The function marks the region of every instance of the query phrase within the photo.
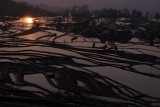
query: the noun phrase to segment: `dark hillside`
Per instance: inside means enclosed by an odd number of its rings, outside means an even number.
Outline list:
[[[47,15],[48,13],[47,11],[39,8],[34,7],[30,5],[25,2],[16,2],[12,0],[0,0],[0,16],[24,16],[28,15],[31,16],[35,16],[39,14],[40,15]]]

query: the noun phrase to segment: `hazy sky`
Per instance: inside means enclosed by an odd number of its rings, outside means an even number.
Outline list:
[[[15,0],[18,1],[24,1],[32,3],[42,4],[53,5],[51,6],[62,7],[66,7],[76,4],[89,4],[90,8],[100,8],[104,7],[108,8],[112,7],[113,8],[127,8],[131,9],[135,8],[140,10],[154,12],[160,12],[160,0]]]

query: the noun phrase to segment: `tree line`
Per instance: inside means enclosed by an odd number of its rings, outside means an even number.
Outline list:
[[[97,18],[112,18],[123,17],[127,18],[134,17],[140,17],[138,18],[142,17],[149,18],[154,18],[158,20],[160,19],[160,13],[156,12],[158,13],[150,13],[148,12],[144,13],[141,11],[136,9],[130,10],[126,8],[121,9],[105,8],[94,10],[90,10],[88,5],[86,4],[84,5],[75,5],[71,7],[66,9],[63,13],[64,17],[65,16],[69,14],[71,14],[73,18],[79,20],[79,19],[90,18],[93,16]]]

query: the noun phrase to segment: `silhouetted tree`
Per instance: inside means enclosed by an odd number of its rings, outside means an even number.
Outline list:
[[[136,15],[136,11],[138,10],[135,9],[133,10],[132,11],[132,17],[135,17]]]
[[[132,17],[142,17],[142,12],[135,9],[133,10],[132,11]]]
[[[160,14],[159,13],[155,13],[154,17],[157,21],[158,20],[160,19]]]
[[[127,17],[126,18],[130,17],[130,11],[126,8],[122,10],[123,17]]]
[[[145,16],[148,20],[149,16],[149,12],[146,12]]]
[[[77,22],[82,21],[86,19],[90,18],[90,13],[88,5],[83,5],[79,6],[75,5],[76,6],[72,6],[72,7],[67,9],[67,13],[72,15],[73,16],[73,20]]]
[[[137,11],[136,16],[138,17],[142,17],[142,12],[141,11]]]
[[[154,18],[153,14],[150,14],[150,17],[151,19]]]

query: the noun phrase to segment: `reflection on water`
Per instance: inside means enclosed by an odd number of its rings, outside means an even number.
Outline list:
[[[25,18],[21,18],[18,20],[11,22],[16,28],[17,26],[17,29],[20,28],[23,30],[27,30],[31,29],[34,25],[33,23],[33,19],[31,18],[27,19],[29,18],[23,17]]]
[[[2,41],[0,49],[0,83],[4,83],[4,88],[7,82],[11,88],[14,84],[20,89],[29,91],[37,95],[37,93],[41,93],[43,97],[50,96],[58,92],[63,92],[72,93],[71,95],[77,94],[80,95],[96,96],[100,96],[106,99],[112,98],[114,102],[120,102],[123,98],[124,102],[128,102],[140,105],[153,104],[149,101],[160,101],[159,87],[160,81],[160,69],[159,64],[160,50],[158,47],[154,47],[145,45],[126,43],[127,44],[116,43],[118,47],[118,51],[108,49],[109,44],[105,42],[106,48],[102,49],[105,43],[101,43],[99,39],[81,37],[77,37],[77,35],[71,34],[65,34],[65,32],[61,32],[53,30],[45,30],[41,31],[39,30],[23,35],[17,36],[18,40],[14,40]],[[14,23],[16,28],[22,28],[22,30],[26,30],[31,29],[34,25],[31,23],[24,23],[22,19]],[[23,84],[23,88],[19,85]],[[158,97],[156,99],[152,97]],[[17,94],[21,92],[15,93]]]
[[[38,32],[26,35],[21,36],[18,38],[21,38],[29,40],[36,40],[41,37],[49,35],[49,33],[40,31]]]
[[[125,70],[117,69],[118,68],[103,66],[105,67],[88,67],[87,69],[91,70],[98,73],[102,75],[110,78],[114,78],[114,80],[124,84],[130,87],[146,94],[152,96],[160,98],[158,97],[160,97],[160,93],[159,92],[160,88],[158,84],[160,84],[160,80],[155,78],[145,76],[141,75],[131,72],[129,72]],[[150,71],[151,73],[150,69],[147,68],[149,67],[144,66],[140,66],[139,69],[143,69],[143,73],[144,72]]]
[[[33,27],[33,23],[26,23],[28,24],[24,25],[24,29],[23,27],[24,30],[28,30],[32,28]]]

